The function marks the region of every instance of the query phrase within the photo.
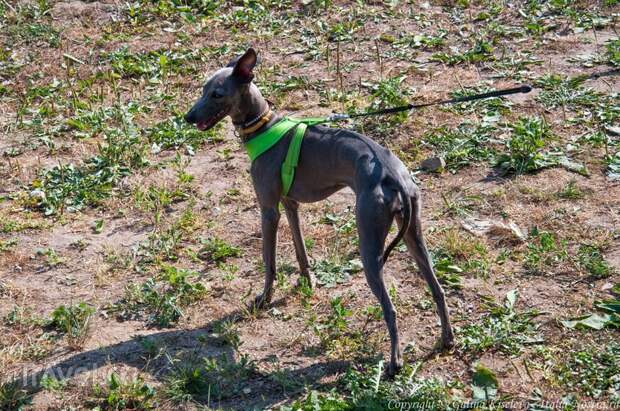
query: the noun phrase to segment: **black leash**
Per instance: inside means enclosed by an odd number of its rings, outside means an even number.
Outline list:
[[[329,117],[329,121],[335,121],[347,119],[367,116],[388,114],[406,111],[435,105],[448,104],[472,101],[488,98],[520,93],[529,93],[533,88],[527,84],[519,87],[494,91],[475,95],[459,97],[451,99],[418,104],[408,104],[408,105],[368,112],[352,114],[334,114]]]

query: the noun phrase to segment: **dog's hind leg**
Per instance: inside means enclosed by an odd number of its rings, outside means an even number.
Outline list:
[[[389,376],[393,376],[403,365],[396,319],[396,312],[385,286],[383,275],[383,252],[385,240],[394,217],[392,213],[381,194],[371,192],[358,194],[356,209],[356,216],[360,245],[360,252],[367,281],[373,293],[380,302],[391,340],[391,359],[387,371]]]
[[[421,220],[421,203],[420,196],[417,194],[411,197],[412,211],[412,217],[410,225],[404,237],[404,240],[410,253],[414,258],[420,270],[430,289],[436,305],[442,328],[442,335],[441,344],[443,349],[448,349],[454,347],[454,334],[450,323],[449,314],[443,290],[434,272],[431,260],[424,241]],[[397,221],[399,225],[403,222],[397,215]]]
[[[262,308],[271,301],[273,294],[273,285],[276,275],[276,253],[277,231],[280,215],[277,206],[275,207],[261,207],[262,250],[265,273],[265,280],[263,293],[257,296],[254,303],[256,308]]]
[[[300,270],[301,277],[305,279],[309,287],[312,287],[312,282],[307,255],[300,224],[298,211],[299,203],[291,199],[283,199],[282,202],[284,206],[287,218],[292,234],[296,255]]]

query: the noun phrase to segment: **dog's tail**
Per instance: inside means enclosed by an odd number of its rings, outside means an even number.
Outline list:
[[[401,199],[402,224],[399,231],[396,236],[388,246],[385,250],[383,257],[383,264],[385,264],[389,256],[392,251],[398,244],[401,241],[408,229],[411,221],[412,213],[412,205],[410,196],[407,192],[402,184],[398,183],[395,184],[396,188],[400,195]]]

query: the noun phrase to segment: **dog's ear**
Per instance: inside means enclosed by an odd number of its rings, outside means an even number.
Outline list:
[[[253,69],[256,65],[258,60],[256,52],[253,48],[249,48],[243,55],[228,65],[233,67],[233,76],[237,77],[242,83],[247,83],[251,82],[254,77]]]

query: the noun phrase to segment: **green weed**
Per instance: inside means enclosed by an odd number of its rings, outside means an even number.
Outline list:
[[[124,177],[130,174],[132,169],[144,167],[147,163],[145,157],[146,152],[141,140],[138,129],[133,121],[134,105],[115,108],[115,120],[121,124],[121,128],[109,128],[104,132],[106,143],[98,146],[98,154],[88,159],[80,167],[73,164],[65,165],[61,164],[48,170],[41,172],[40,177],[32,182],[32,189],[31,196],[44,211],[45,215],[61,214],[65,211],[76,211],[86,206],[99,204],[110,195],[115,185]]]
[[[435,150],[436,154],[444,158],[446,162],[446,168],[452,172],[469,165],[493,159],[495,154],[495,150],[490,144],[495,128],[491,126],[477,125],[466,123],[461,123],[458,127],[454,128],[441,127],[433,131],[427,133],[424,137],[424,142],[432,146]]]
[[[549,161],[542,152],[546,142],[552,138],[549,128],[543,120],[539,118],[520,118],[515,124],[511,125],[512,135],[510,139],[506,144],[508,151],[497,156],[496,160],[496,164],[504,174],[514,173],[515,174],[522,174],[542,169],[551,165]]]
[[[136,269],[140,270],[146,265],[155,263],[159,263],[163,261],[176,261],[178,258],[178,253],[181,246],[181,241],[183,237],[184,229],[181,219],[164,228],[154,230],[148,237],[146,241],[140,243],[134,250],[134,257],[138,259]]]
[[[577,255],[578,262],[579,266],[586,270],[591,276],[598,279],[602,278],[606,278],[612,275],[614,271],[613,267],[605,259],[600,248],[594,245],[589,245],[585,244],[580,246]]]
[[[330,311],[328,315],[317,319],[315,315],[309,319],[308,323],[312,328],[315,335],[319,338],[321,350],[332,356],[339,358],[350,358],[351,356],[370,355],[376,349],[364,334],[366,326],[361,329],[349,325],[353,315],[353,311],[345,306],[342,295],[330,300]],[[367,312],[363,315],[366,317],[366,325],[371,321],[373,321],[375,317]]]
[[[100,409],[113,411],[118,410],[148,410],[155,409],[157,405],[155,398],[155,389],[138,377],[128,381],[123,380],[114,372],[109,375],[106,385],[95,385],[93,388],[93,394],[96,399]]]
[[[601,346],[593,346],[570,353],[567,358],[559,367],[558,379],[562,385],[570,389],[574,389],[578,390],[586,396],[594,398],[607,398],[612,402],[618,403],[620,400],[620,381],[618,377],[620,374],[620,345],[616,342],[612,342]]]
[[[459,103],[450,106],[449,109],[460,114],[480,113],[483,117],[483,123],[487,123],[487,124],[499,119],[500,116],[509,113],[511,105],[509,101],[503,98],[497,97],[474,101]],[[457,98],[469,96],[477,94],[490,92],[495,90],[485,86],[480,87],[467,87],[451,92],[451,98]]]
[[[471,274],[476,277],[487,278],[490,272],[491,264],[488,250],[484,243],[478,240],[472,242],[471,238],[464,236],[460,230],[450,229],[443,233],[436,244],[432,247],[431,254],[434,263],[437,264],[438,275],[442,277],[445,284],[457,289],[460,283],[460,273],[463,272]]]
[[[210,384],[206,377],[206,372],[203,366],[182,366],[177,368],[165,380],[163,388],[163,394],[175,403],[185,403],[201,397],[210,397]]]
[[[15,382],[0,383],[0,409],[5,410],[15,410],[19,411],[25,409],[25,407],[31,403],[31,397],[25,390],[20,387],[17,381],[13,381]]]
[[[614,39],[616,40],[611,40],[606,43],[606,58],[609,64],[618,67],[620,66],[620,39]]]
[[[493,48],[490,42],[482,39],[478,39],[471,48],[461,53],[458,52],[449,54],[445,53],[436,53],[431,56],[430,61],[438,61],[450,65],[456,65],[465,63],[474,64],[481,62],[490,61],[494,59],[493,52]]]
[[[220,400],[231,397],[239,392],[247,379],[255,374],[257,370],[256,363],[245,354],[241,355],[238,361],[229,358],[225,353],[218,357],[206,357],[199,366],[180,366],[166,380],[164,386],[164,392],[167,397],[178,403],[201,399],[206,400]]]
[[[170,50],[164,49],[138,53],[131,53],[126,46],[114,52],[103,55],[104,61],[109,62],[113,71],[123,78],[132,78],[145,77],[151,80],[161,79],[167,74],[190,74],[196,72],[196,67],[190,63],[198,63],[202,61],[202,54],[203,50],[199,49],[187,50]]]
[[[26,22],[9,27],[8,32],[16,41],[20,41],[25,43],[46,42],[51,47],[58,48],[60,45],[60,32],[47,23],[37,22]]]
[[[216,336],[226,344],[230,346],[237,352],[242,343],[239,331],[234,321],[219,321],[214,324],[213,331]]]
[[[131,284],[126,287],[123,299],[111,307],[111,311],[117,313],[121,319],[128,319],[139,318],[146,314],[149,325],[160,327],[168,327],[177,322],[184,314],[183,309],[203,297],[208,290],[199,282],[190,282],[189,279],[199,274],[192,271],[164,265],[160,274],[157,278],[150,278],[140,285]]]
[[[69,306],[61,305],[54,310],[51,315],[50,326],[65,334],[75,341],[80,341],[86,338],[87,332],[88,334],[91,319],[96,310],[92,307],[83,302]]]
[[[53,377],[48,374],[44,374],[40,381],[41,387],[48,391],[53,392],[59,392],[64,390],[67,386],[67,380],[63,379],[57,379]]]
[[[16,246],[18,242],[17,241],[16,239],[10,239],[6,240],[0,240],[0,253],[3,252],[10,250],[12,247]]]
[[[449,392],[458,385],[454,383],[446,383],[438,378],[425,379],[416,376],[417,368],[413,368],[409,365],[405,365],[401,373],[397,375],[393,381],[388,381],[382,378],[383,368],[383,360],[373,367],[369,367],[366,371],[349,370],[339,381],[340,389],[335,389],[327,393],[320,393],[312,390],[305,398],[295,401],[292,405],[280,407],[279,411],[304,411],[319,410],[342,411],[369,410],[384,410],[392,407],[396,404],[404,404],[411,409],[427,409],[433,411],[445,411],[458,409],[452,406],[460,399]]]
[[[532,322],[533,318],[540,314],[535,310],[529,310],[520,312],[515,309],[517,295],[516,291],[511,291],[507,295],[503,305],[487,300],[484,305],[489,311],[478,322],[464,326],[458,330],[459,340],[458,344],[465,351],[472,355],[478,355],[489,350],[497,350],[506,354],[514,356],[519,355],[525,344],[541,341],[538,331],[538,325]]]
[[[229,258],[240,257],[242,253],[240,248],[226,242],[226,241],[216,237],[212,237],[212,238],[200,240],[202,245],[197,255],[202,259],[205,259],[215,263],[223,263]]]
[[[349,260],[341,263],[330,259],[321,259],[323,260],[318,260],[313,263],[311,269],[315,276],[318,284],[327,287],[333,287],[338,284],[345,283],[350,280],[351,275],[361,271],[363,267],[360,260],[356,259]]]
[[[405,76],[401,75],[374,83],[364,83],[362,84],[370,89],[370,94],[371,101],[368,111],[374,111],[392,107],[407,105],[410,94],[410,90],[404,85]],[[368,133],[379,133],[387,131],[390,128],[405,122],[409,114],[405,111],[388,116],[368,117],[363,122],[363,130]]]
[[[527,246],[527,252],[523,260],[524,266],[528,273],[537,274],[545,273],[548,269],[556,266],[562,262],[568,259],[568,254],[566,248],[566,242],[563,240],[558,240],[554,234],[546,231],[539,231],[537,227],[533,227],[529,236],[530,240]]]
[[[445,30],[439,29],[436,35],[429,35],[424,33],[412,35],[405,35],[400,38],[394,42],[394,46],[401,45],[405,45],[409,47],[422,49],[425,50],[431,50],[435,49],[440,48],[445,44],[445,38],[447,37],[447,33]]]
[[[556,194],[559,198],[568,199],[579,199],[584,198],[586,194],[581,188],[577,186],[576,180],[571,179],[566,185],[563,189],[559,190]]]
[[[550,109],[561,107],[566,109],[585,108],[592,108],[597,104],[602,95],[590,89],[585,88],[582,84],[586,78],[580,77],[566,79],[565,77],[555,74],[549,74],[537,80],[536,84],[543,89],[537,97],[537,100],[542,103],[545,108]]]
[[[215,127],[206,132],[200,131],[195,127],[186,123],[182,117],[177,116],[167,119],[146,130],[148,140],[151,145],[151,151],[156,153],[162,150],[173,149],[177,149],[184,146],[190,154],[194,154],[196,150],[206,143],[222,142],[224,138],[220,135],[221,125]]]

